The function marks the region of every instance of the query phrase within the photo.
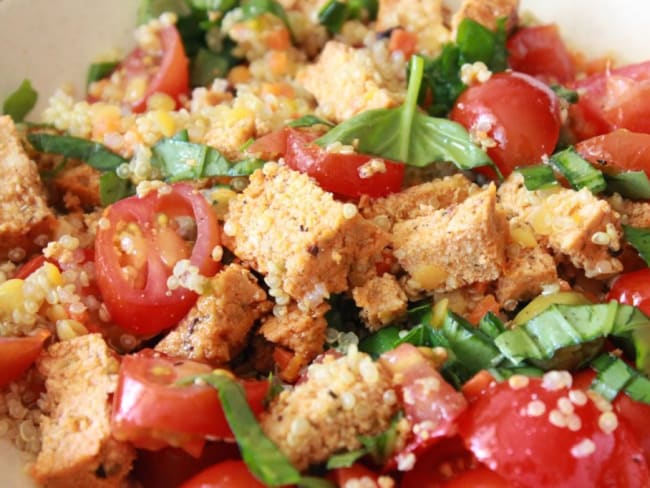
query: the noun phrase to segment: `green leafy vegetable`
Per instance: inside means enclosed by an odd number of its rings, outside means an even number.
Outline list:
[[[532,166],[516,168],[516,171],[522,175],[524,179],[524,184],[529,191],[549,188],[558,185],[553,169],[549,166],[544,164],[541,164]]]
[[[507,32],[506,31],[506,19],[502,18],[497,21],[497,29],[494,31],[489,30],[481,24],[467,17],[460,22],[457,30],[456,43],[460,52],[460,59],[465,63],[472,63],[478,61],[483,61],[491,71],[503,71],[508,68],[507,59],[508,53],[506,47]]]
[[[133,188],[131,183],[127,180],[118,177],[114,171],[107,171],[100,176],[99,185],[100,201],[103,206],[107,206],[128,196],[133,193]]]
[[[274,0],[247,0],[242,3],[243,20],[255,18],[265,13],[269,13],[279,18],[284,23],[288,30],[294,43],[295,43],[295,37],[287,15],[282,5]]]
[[[326,479],[313,477],[309,476],[303,476],[297,483],[298,488],[336,488],[336,485],[330,481]]]
[[[346,468],[352,466],[356,461],[360,459],[367,454],[367,450],[365,447],[356,450],[332,455],[328,460],[326,464],[326,467],[328,470],[340,468]]]
[[[191,85],[195,87],[200,86],[208,86],[213,82],[215,78],[224,78],[232,67],[239,63],[240,59],[233,57],[227,49],[221,52],[215,52],[206,48],[200,47],[197,52],[191,63],[190,75]]]
[[[646,263],[646,264],[650,266],[650,228],[638,228],[626,225],[623,225],[624,239],[637,250],[639,254]]]
[[[191,15],[191,8],[185,0],[141,0],[139,6],[137,14],[137,23],[142,24],[146,23],[150,20],[157,18],[164,12],[171,12],[176,14],[180,17]]]
[[[434,118],[419,112],[417,105],[417,99],[423,72],[423,58],[414,55],[411,61],[411,71],[406,99],[403,105],[397,108],[370,110],[359,114],[343,122],[315,141],[319,145],[325,146],[338,141],[348,145],[357,138],[359,152],[366,153],[420,167],[438,161],[450,161],[463,170],[489,165],[498,170],[485,152],[471,142],[468,133],[461,125],[446,119]]]
[[[3,104],[3,114],[8,115],[16,122],[22,122],[29,112],[32,110],[36,103],[38,98],[38,94],[33,88],[30,81],[25,79],[18,88],[7,97]]]
[[[208,384],[217,390],[222,408],[227,421],[239,446],[242,458],[250,470],[260,481],[269,486],[278,486],[298,483],[301,478],[300,474],[280,450],[264,433],[251,410],[242,387],[228,372],[216,370],[209,374],[196,376],[184,379],[178,384],[188,385],[200,380]]]
[[[330,127],[334,127],[334,124],[326,120],[321,118],[314,115],[308,114],[297,119],[293,120],[287,124],[289,127],[296,128],[311,127],[315,125],[324,125]]]
[[[331,34],[335,34],[339,32],[346,21],[355,19],[372,20],[376,18],[379,3],[375,0],[354,0],[343,2],[336,0],[328,0],[321,8],[318,13],[318,19],[320,24],[326,27],[327,31]]]
[[[557,84],[552,84],[550,87],[558,97],[562,99],[571,104],[577,103],[579,101],[579,97],[578,93],[574,90],[569,89],[561,85]]]
[[[611,193],[616,192],[626,198],[637,200],[650,200],[650,181],[644,171],[626,171],[614,174],[603,174],[607,184],[607,191]]]
[[[591,366],[598,374],[591,384],[590,388],[599,393],[604,397],[611,401],[615,399],[619,392],[623,391],[634,400],[648,404],[650,404],[650,379],[629,365],[619,358],[611,354],[604,354],[592,361]]]
[[[58,154],[70,158],[82,160],[91,166],[102,171],[108,171],[113,170],[127,161],[119,155],[110,150],[102,144],[71,136],[67,136],[44,133],[34,133],[28,135],[29,142],[33,145],[36,150],[47,153]]]
[[[569,183],[574,189],[578,190],[585,187],[595,194],[599,193],[605,190],[607,185],[603,176],[602,172],[595,168],[577,153],[574,148],[568,148],[553,155],[550,160],[554,167],[562,174],[563,174]]]
[[[112,61],[110,62],[106,62],[94,63],[90,65],[87,72],[86,83],[86,88],[92,83],[96,81],[100,80],[106,77],[113,72],[120,62],[116,61]]]

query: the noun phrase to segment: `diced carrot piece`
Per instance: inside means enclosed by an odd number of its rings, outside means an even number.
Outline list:
[[[491,293],[482,298],[477,304],[468,316],[467,320],[474,325],[478,325],[481,319],[486,313],[491,312],[497,314],[499,311],[499,305],[495,298]]]
[[[278,50],[283,51],[289,49],[291,43],[288,29],[285,27],[280,27],[282,28],[277,28],[269,32],[265,35],[265,42],[268,48],[274,50]]]
[[[409,32],[403,29],[396,29],[392,31],[388,47],[391,52],[400,51],[404,54],[405,59],[409,59],[417,50],[417,34]]]

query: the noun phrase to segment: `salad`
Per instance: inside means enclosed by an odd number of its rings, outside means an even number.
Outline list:
[[[234,486],[371,487],[650,487],[650,431],[644,419],[650,411],[650,247],[649,114],[644,102],[650,77],[649,62],[619,66],[608,58],[590,59],[568,48],[555,25],[522,20],[516,0],[465,1],[452,13],[438,1],[275,1],[141,0],[133,51],[107,54],[89,66],[85,94],[59,89],[49,100],[39,123],[25,120],[40,95],[27,79],[4,99],[0,121],[0,164],[6,181],[0,187],[0,435],[33,456],[27,471],[40,486],[230,487]]]

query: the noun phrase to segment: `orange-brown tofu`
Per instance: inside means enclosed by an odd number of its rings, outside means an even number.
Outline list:
[[[377,330],[401,318],[405,315],[407,308],[407,297],[394,276],[385,272],[381,277],[375,277],[360,287],[354,288],[352,291],[353,298],[356,304],[361,310],[360,314],[362,319],[367,327],[372,330]]]
[[[469,18],[483,25],[491,30],[497,29],[497,19],[506,18],[506,30],[510,31],[517,25],[518,15],[519,0],[464,0],[456,13],[452,19],[452,27],[454,35],[460,22],[465,18]]]

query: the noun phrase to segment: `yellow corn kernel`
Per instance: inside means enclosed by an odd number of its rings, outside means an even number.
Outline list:
[[[422,288],[429,290],[435,289],[444,283],[448,276],[448,272],[444,269],[436,265],[430,264],[426,265],[423,265],[414,270],[412,277]]]
[[[247,118],[253,117],[253,113],[249,109],[242,107],[238,107],[231,109],[226,118],[226,122],[228,125],[236,123]]]
[[[541,295],[535,298],[514,317],[513,322],[514,325],[521,325],[538,315],[552,305],[556,304],[579,305],[592,303],[582,293],[576,292],[560,292],[548,295]]]
[[[168,111],[162,110],[156,110],[151,112],[152,120],[156,123],[157,127],[163,135],[167,137],[171,137],[176,131],[176,124],[173,118]]]
[[[53,323],[55,323],[60,320],[68,318],[68,315],[65,309],[62,305],[57,304],[47,307],[45,313],[46,317]]]
[[[537,242],[535,238],[533,233],[529,227],[525,226],[519,226],[511,229],[510,234],[512,241],[521,246],[525,248],[534,248],[537,246]]]
[[[236,197],[237,193],[230,188],[226,187],[218,187],[213,190],[210,194],[212,201],[213,208],[219,220],[223,220],[228,212],[229,203],[232,198]]]
[[[171,111],[175,109],[176,105],[174,99],[167,94],[160,92],[156,92],[148,98],[147,103],[147,108],[150,110],[156,110]]]
[[[80,322],[75,320],[69,319],[65,319],[56,321],[56,331],[58,338],[62,341],[70,340],[80,336],[88,334],[88,331],[84,325]]]
[[[0,285],[0,316],[11,316],[13,310],[18,306],[23,304],[25,299],[24,292],[24,280],[20,279],[10,279],[1,284]]]
[[[124,97],[125,102],[130,103],[136,102],[142,99],[144,95],[147,88],[147,78],[143,76],[138,76],[132,78],[127,85],[126,90]]]
[[[52,285],[59,286],[63,285],[63,279],[58,267],[51,263],[46,262],[42,265],[42,269],[44,270],[48,280]]]
[[[448,298],[444,298],[436,302],[432,309],[431,322],[431,326],[434,328],[441,328],[444,322],[447,313],[449,301]]]

